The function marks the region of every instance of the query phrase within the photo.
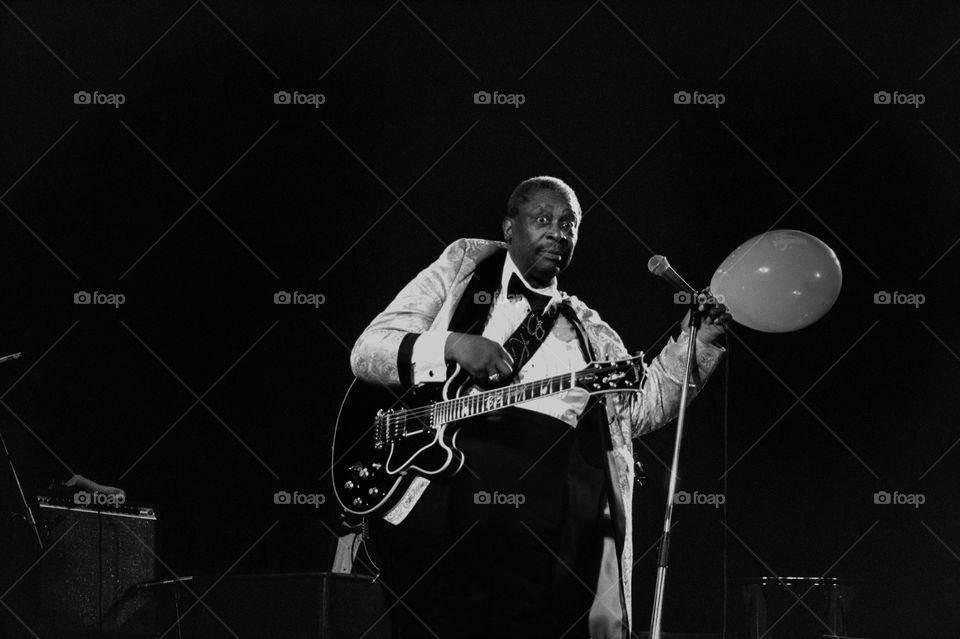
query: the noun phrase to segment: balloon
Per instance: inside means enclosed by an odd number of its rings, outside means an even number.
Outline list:
[[[773,230],[754,237],[737,247],[715,272],[711,282],[711,291],[718,300],[726,305],[735,321],[756,330],[767,332],[790,332],[806,327],[821,318],[832,307],[840,292],[842,281],[841,267],[835,252],[827,245],[812,235],[796,230]]]

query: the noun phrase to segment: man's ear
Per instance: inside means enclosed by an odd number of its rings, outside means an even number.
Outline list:
[[[504,216],[502,224],[502,227],[504,239],[509,244],[512,238],[514,218],[508,216]]]

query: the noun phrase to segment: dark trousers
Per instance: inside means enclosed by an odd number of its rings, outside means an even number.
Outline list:
[[[372,530],[389,604],[396,603],[390,612],[399,637],[481,638],[500,637],[587,638],[588,613],[594,596],[602,553],[603,531],[601,516],[606,480],[600,435],[594,420],[583,420],[577,430],[556,419],[523,409],[509,408],[464,422],[456,441],[466,457],[466,467],[453,477],[435,478],[407,517],[397,526],[376,518]]]

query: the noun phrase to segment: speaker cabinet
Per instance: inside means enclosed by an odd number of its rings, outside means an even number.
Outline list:
[[[363,635],[365,639],[389,639],[391,632],[382,586],[365,576],[330,573],[296,573],[292,574],[239,575],[220,578],[216,576],[196,576],[185,578],[181,584],[172,584],[163,588],[157,598],[163,603],[159,632],[171,629],[169,636],[178,636],[177,624],[183,636],[201,639],[231,639],[236,635],[245,638],[326,639],[352,639]],[[199,604],[196,599],[212,587],[210,591]],[[183,617],[177,622],[178,612]]]
[[[136,590],[137,583],[155,580],[155,560],[154,556],[156,517],[151,508],[131,507],[103,510],[66,505],[61,501],[41,497],[38,512],[46,553],[33,570],[38,596],[36,602],[36,623],[41,635],[82,637],[87,636],[138,637],[152,636],[155,631],[155,607],[150,594]]]

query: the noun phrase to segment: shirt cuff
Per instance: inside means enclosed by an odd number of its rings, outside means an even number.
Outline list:
[[[446,363],[444,355],[446,341],[451,331],[428,331],[420,335],[414,342],[411,357],[414,369],[413,373],[413,384],[428,382],[443,382],[446,378]]]
[[[700,334],[698,331],[697,342],[698,349],[705,349],[719,353],[725,353],[726,349],[715,342],[713,343],[708,343],[700,339]],[[685,336],[689,337],[689,327],[683,327],[681,330],[681,337]]]

